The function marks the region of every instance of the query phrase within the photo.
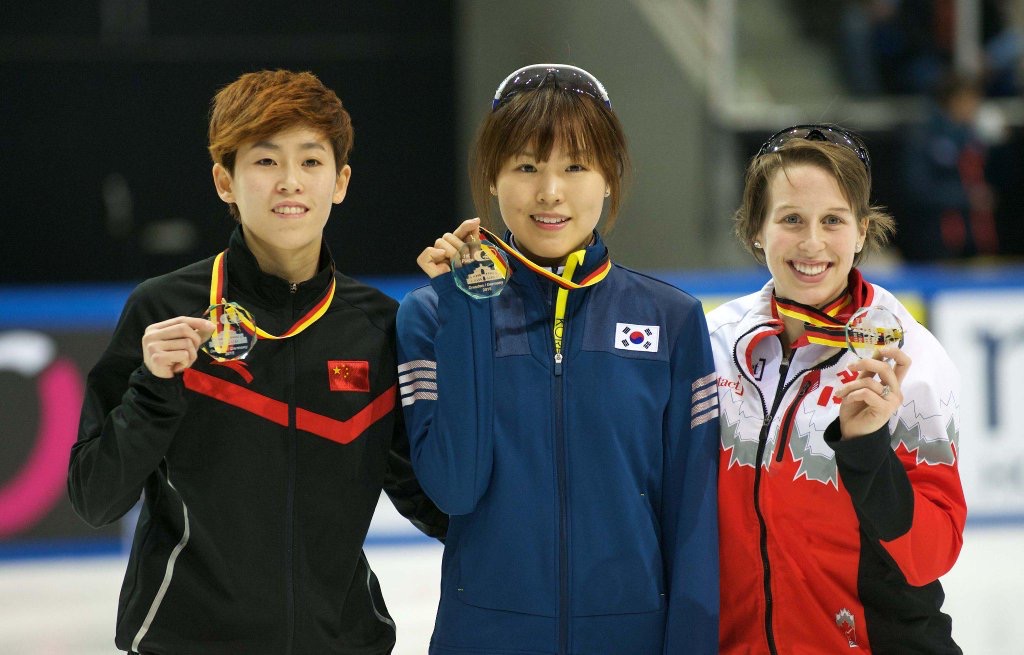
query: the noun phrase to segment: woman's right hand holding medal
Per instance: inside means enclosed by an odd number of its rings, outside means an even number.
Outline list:
[[[431,278],[450,272],[452,259],[459,257],[459,251],[467,241],[480,240],[480,218],[473,218],[462,222],[454,231],[446,233],[435,241],[434,245],[426,247],[417,258],[417,263],[424,272]]]
[[[202,344],[209,340],[215,328],[214,323],[205,319],[186,316],[180,316],[147,326],[142,339],[142,349],[145,366],[155,377],[170,378],[190,367],[197,357],[198,350]]]

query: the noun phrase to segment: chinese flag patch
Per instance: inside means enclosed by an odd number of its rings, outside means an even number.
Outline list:
[[[332,391],[347,391],[370,392],[369,375],[369,366],[368,361],[352,361],[330,360],[327,362],[328,368],[329,386]]]

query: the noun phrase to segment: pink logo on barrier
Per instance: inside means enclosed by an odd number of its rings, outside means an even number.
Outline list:
[[[28,529],[44,517],[64,495],[71,446],[76,438],[79,413],[83,398],[83,385],[81,376],[73,362],[63,357],[54,360],[38,374],[36,386],[39,399],[39,419],[37,433],[31,451],[22,465],[10,479],[0,484],[0,537],[11,536]]]

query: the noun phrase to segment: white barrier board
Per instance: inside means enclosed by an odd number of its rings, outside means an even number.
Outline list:
[[[929,326],[942,343],[960,371],[962,380],[960,435],[960,472],[967,498],[970,520],[1024,520],[1024,357],[1024,290],[985,290],[945,292],[934,297]]]

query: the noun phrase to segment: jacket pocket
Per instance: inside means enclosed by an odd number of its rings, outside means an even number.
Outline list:
[[[647,492],[642,490],[620,491],[611,490],[583,506],[577,501],[574,515],[572,580],[573,614],[577,616],[642,613],[660,610],[665,606],[663,563],[661,547],[660,526]]]
[[[452,517],[453,523],[465,521],[465,526],[460,526],[456,553],[458,580],[453,591],[462,602],[478,607],[551,617],[556,616],[558,604],[557,529],[552,509],[530,503],[527,496],[519,503],[507,503],[500,512],[486,502],[481,503],[473,514],[463,517]]]

